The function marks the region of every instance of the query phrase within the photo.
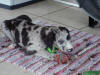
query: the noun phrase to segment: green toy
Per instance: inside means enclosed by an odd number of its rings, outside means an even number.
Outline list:
[[[100,71],[87,71],[82,74],[83,75],[100,75]]]
[[[50,48],[46,48],[46,50],[50,53],[56,53],[57,47],[55,46],[54,45],[52,51]]]

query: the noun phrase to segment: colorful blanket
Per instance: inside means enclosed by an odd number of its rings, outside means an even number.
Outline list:
[[[0,60],[6,61],[16,65],[25,69],[33,72],[37,74],[35,75],[76,75],[80,74],[85,71],[89,70],[93,71],[92,70],[100,71],[100,36],[92,35],[94,34],[89,34],[85,32],[82,32],[78,30],[72,29],[70,29],[70,32],[72,37],[71,41],[74,47],[74,49],[73,53],[75,54],[79,54],[77,58],[78,59],[76,59],[72,62],[69,64],[57,64],[56,62],[52,61],[47,61],[49,60],[40,56],[25,56],[23,52],[18,48],[14,49],[10,49],[10,50],[6,47],[2,47],[5,46],[6,46],[12,42],[8,39],[9,38],[4,37],[0,39]],[[35,23],[43,25],[52,25],[41,21],[36,21]]]

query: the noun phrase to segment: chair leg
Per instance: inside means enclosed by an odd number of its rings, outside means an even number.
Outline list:
[[[99,23],[97,21],[90,17],[89,18],[89,27],[95,28],[94,27]]]

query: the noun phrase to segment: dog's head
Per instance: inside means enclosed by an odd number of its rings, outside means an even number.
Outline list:
[[[59,27],[58,31],[56,35],[56,46],[61,50],[65,52],[72,52],[73,51],[73,47],[70,41],[71,38],[70,33],[68,29],[64,27]]]
[[[26,15],[22,15],[20,16],[19,16],[13,19],[7,20],[4,21],[5,26],[10,30],[14,30],[20,23],[24,21],[27,22],[32,22],[31,18],[30,18]]]
[[[52,49],[53,49],[54,44],[58,49],[59,49],[65,52],[72,52],[73,50],[73,48],[70,42],[71,37],[70,34],[69,30],[67,28],[63,27],[58,27],[52,26],[54,27],[50,26],[46,27],[48,26],[44,27],[43,27],[41,31],[41,38],[44,42],[46,46]]]

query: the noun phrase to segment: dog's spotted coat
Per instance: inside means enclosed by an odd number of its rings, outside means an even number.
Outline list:
[[[51,57],[55,56],[54,55],[54,54],[49,53],[44,49],[48,47],[52,49],[54,45],[55,46],[58,46],[56,47],[63,51],[72,51],[72,46],[70,42],[70,33],[68,29],[64,27],[48,26],[42,26],[34,24],[33,24],[31,19],[26,15],[22,15],[20,16],[19,16],[16,18],[9,20],[5,20],[2,24],[2,29],[4,33],[13,43],[14,45],[15,43],[17,47],[18,46],[24,50],[25,54],[30,55],[34,54],[42,56],[47,58],[52,59]]]

